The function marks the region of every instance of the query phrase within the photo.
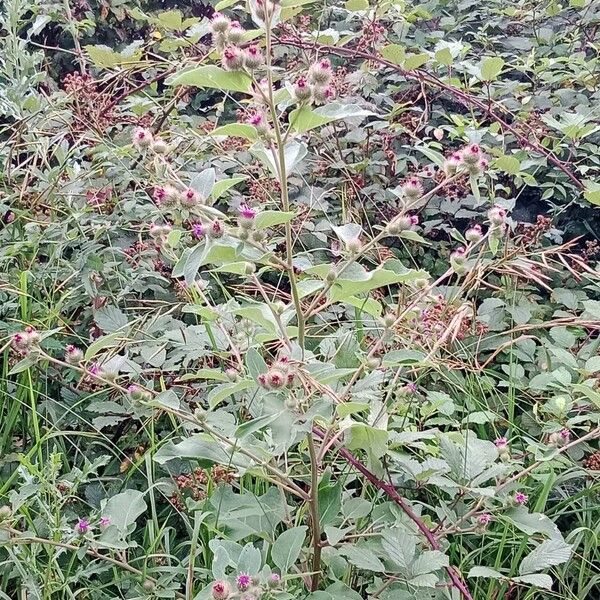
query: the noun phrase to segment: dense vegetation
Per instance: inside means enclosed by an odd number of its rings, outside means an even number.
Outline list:
[[[420,3],[403,0],[224,0],[215,3],[131,0],[4,0],[0,16],[0,340],[3,360],[0,388],[0,598],[54,600],[137,598],[320,600],[594,600],[600,597],[600,244],[600,3],[590,0],[436,0]]]

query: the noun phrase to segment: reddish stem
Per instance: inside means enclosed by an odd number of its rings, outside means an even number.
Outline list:
[[[394,502],[400,507],[403,511],[415,524],[419,530],[427,540],[431,548],[435,550],[441,550],[441,547],[433,533],[392,485],[379,478],[360,462],[351,452],[344,448],[338,446],[338,453],[368,480],[373,485],[382,491]],[[457,570],[451,566],[447,566],[446,570],[452,582],[452,584],[461,594],[465,600],[473,600],[473,598]],[[313,427],[313,433],[322,440],[325,436],[325,433],[317,427]]]

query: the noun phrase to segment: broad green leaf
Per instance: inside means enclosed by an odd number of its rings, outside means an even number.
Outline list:
[[[127,490],[112,497],[107,500],[102,510],[102,515],[110,519],[110,524],[115,526],[122,531],[126,531],[135,522],[138,517],[146,511],[147,505],[144,499],[144,493],[133,489],[127,489]]]
[[[289,121],[295,130],[302,133],[334,121],[356,117],[364,117],[374,115],[374,112],[362,108],[358,105],[352,104],[346,104],[339,102],[333,102],[315,109],[305,106],[296,109],[291,112],[289,116]]]
[[[448,48],[443,48],[435,52],[435,59],[440,63],[446,66],[451,66],[453,63],[454,58],[453,58],[452,54]]]
[[[499,57],[487,57],[482,60],[481,66],[481,76],[484,81],[490,82],[496,80],[503,68],[505,63],[503,59]]]
[[[361,11],[369,9],[369,4],[368,0],[347,0],[345,4],[345,8],[350,11]]]
[[[553,581],[552,577],[550,575],[539,573],[534,574],[528,574],[513,578],[512,581],[526,584],[550,590],[552,589]]]
[[[264,229],[289,222],[295,217],[295,212],[288,212],[272,210],[268,210],[266,211],[259,212],[254,221],[254,227],[257,229]]]
[[[103,336],[94,341],[87,349],[85,353],[85,359],[89,360],[102,350],[108,348],[117,346],[119,341],[123,334],[116,332],[108,335]]]
[[[366,403],[354,402],[344,402],[336,406],[336,411],[340,418],[343,418],[349,415],[368,411],[370,408],[370,404]]]
[[[227,136],[244,138],[255,142],[258,138],[258,134],[255,127],[253,125],[242,123],[231,123],[218,127],[212,131],[210,135],[215,136]]]
[[[195,380],[199,379],[204,380],[213,380],[218,381],[225,382],[229,381],[228,377],[224,371],[220,369],[201,369],[194,373],[186,373],[177,379],[182,382]]]
[[[220,180],[215,182],[211,195],[214,200],[219,198],[228,190],[232,187],[245,180],[247,178],[243,176],[238,176],[227,179]]]
[[[417,54],[412,54],[406,55],[403,65],[405,69],[409,70],[413,70],[418,68],[425,64],[429,59],[429,55],[425,53],[421,53]]]
[[[362,570],[366,570],[378,573],[382,573],[385,572],[385,567],[381,561],[373,552],[364,546],[360,547],[352,545],[344,545],[339,549],[339,553],[347,557],[350,563]]]
[[[416,538],[412,535],[398,528],[391,528],[383,531],[381,543],[383,549],[391,560],[400,568],[401,572],[408,573],[415,556],[416,550]]]
[[[249,76],[241,72],[227,71],[215,65],[205,65],[185,70],[166,79],[166,85],[178,86],[182,85],[216,89],[223,91],[246,92],[250,92],[252,80]]]
[[[390,44],[385,46],[381,50],[381,54],[384,59],[397,65],[403,64],[405,57],[405,47],[397,44]]]
[[[236,429],[235,436],[238,440],[242,440],[247,436],[266,427],[281,418],[282,413],[280,411],[279,413],[269,414],[261,416],[246,422],[241,425]]]
[[[586,181],[584,185],[585,185],[584,196],[590,203],[595,205],[600,206],[600,183],[595,182],[591,181]]]
[[[506,173],[512,175],[517,175],[520,171],[520,161],[516,157],[512,156],[505,155],[495,160],[493,166],[496,168],[501,170]]]
[[[287,530],[280,534],[273,544],[271,551],[271,555],[273,562],[279,569],[282,574],[287,574],[298,559],[306,537],[307,526],[298,526]]]
[[[467,576],[470,577],[483,577],[497,579],[501,579],[505,578],[501,573],[494,569],[484,566],[473,566],[470,570]]]
[[[207,399],[210,408],[213,409],[222,401],[226,398],[234,394],[245,390],[256,385],[254,381],[250,379],[243,379],[237,382],[225,383],[219,384],[212,389],[209,393]]]
[[[529,554],[523,559],[519,567],[519,574],[522,575],[539,572],[552,566],[566,562],[570,559],[572,552],[572,546],[559,539],[552,539],[544,541],[540,544]]]
[[[369,454],[377,458],[381,458],[387,451],[388,431],[369,426],[361,423],[355,423],[350,427],[347,444],[348,450],[367,450]]]

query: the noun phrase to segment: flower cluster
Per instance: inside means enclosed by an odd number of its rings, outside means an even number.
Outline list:
[[[213,582],[211,590],[213,600],[226,600],[229,598],[238,597],[242,600],[256,600],[264,595],[265,589],[275,589],[281,587],[282,581],[281,576],[276,573],[270,574],[264,582],[246,572],[241,572],[236,575],[233,586],[228,580],[218,580]]]
[[[311,65],[306,74],[300,75],[293,86],[293,93],[296,100],[299,104],[324,104],[334,99],[336,94],[335,89],[331,84],[333,73],[329,59],[325,58],[319,60]]]
[[[471,175],[478,175],[485,172],[489,166],[489,161],[478,144],[471,144],[453,153],[444,161],[443,170],[447,176],[454,176],[458,171],[463,171]]]
[[[194,189],[190,187],[180,189],[172,185],[167,184],[162,186],[157,186],[154,190],[152,195],[153,199],[158,206],[171,207],[180,207],[186,209],[190,209],[206,203],[203,197]]]
[[[222,64],[223,68],[229,71],[235,71],[242,70],[253,71],[261,67],[264,63],[264,57],[262,52],[258,45],[252,45],[246,48],[239,47],[244,37],[245,31],[238,21],[232,21],[226,16],[218,12],[213,15],[211,23],[212,39],[215,46],[221,53]]]
[[[22,331],[16,333],[12,336],[11,343],[12,348],[20,355],[25,355],[29,353],[35,345],[36,346],[40,341],[40,335],[33,327],[29,326]]]
[[[294,382],[296,373],[295,368],[290,362],[288,357],[284,356],[272,363],[267,373],[261,374],[258,377],[258,383],[264,388],[268,390],[275,390],[292,386]]]

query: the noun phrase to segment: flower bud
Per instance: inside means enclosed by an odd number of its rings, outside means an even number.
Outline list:
[[[478,224],[476,224],[466,230],[465,235],[465,239],[470,242],[475,243],[480,242],[483,237],[482,227]]]
[[[280,586],[281,584],[281,577],[280,575],[276,573],[272,573],[269,577],[267,581],[267,583],[270,588],[276,588]]]
[[[359,238],[354,238],[346,241],[346,250],[352,254],[356,254],[359,253],[362,248],[362,243]]]
[[[467,258],[466,253],[466,249],[463,247],[459,247],[450,254],[450,259],[453,264],[460,265],[464,265]]]
[[[436,140],[440,141],[444,136],[444,130],[440,128],[437,128],[433,130],[433,136],[434,136]]]
[[[220,220],[214,220],[211,224],[207,231],[208,236],[213,239],[218,239],[224,236],[225,231],[224,226]]]
[[[249,276],[255,273],[256,269],[255,263],[247,262],[244,265],[244,274],[248,276]]]
[[[272,305],[273,312],[278,315],[282,315],[285,310],[286,306],[284,302],[280,301],[275,301]]]
[[[279,370],[275,369],[271,369],[267,374],[267,382],[269,387],[273,389],[281,388],[285,386],[287,382],[287,378],[284,373]]]
[[[213,33],[226,33],[229,28],[231,23],[230,19],[226,16],[216,11],[213,15],[210,26]]]
[[[382,317],[381,321],[383,326],[387,329],[393,327],[396,321],[396,316],[392,313],[387,313]]]
[[[238,21],[232,21],[229,28],[227,32],[227,39],[229,43],[234,45],[242,42],[245,31]]]
[[[285,408],[292,411],[297,409],[298,407],[298,402],[297,398],[294,397],[289,395],[286,395],[286,397],[284,401],[284,404]]]
[[[170,185],[156,187],[153,192],[153,198],[157,205],[172,206],[176,204],[180,195],[178,190],[174,187]]]
[[[458,153],[453,153],[450,157],[446,158],[444,162],[443,169],[446,175],[449,176],[454,175],[458,169],[463,163],[461,155]]]
[[[239,219],[238,217],[239,226],[244,229],[249,229],[253,227],[255,219],[257,215],[257,211],[246,204],[241,204],[239,210]]]
[[[4,505],[0,507],[0,522],[3,521],[10,519],[12,515],[12,511],[10,507],[8,505]]]
[[[223,50],[222,61],[222,65],[225,70],[232,71],[236,71],[242,69],[244,64],[244,55],[242,51],[235,46],[228,46]]]
[[[238,380],[239,378],[239,373],[236,369],[232,368],[228,368],[225,372],[226,375],[229,380],[229,381],[234,382]]]
[[[188,207],[192,207],[196,206],[199,202],[199,193],[192,188],[188,188],[182,192],[180,196],[180,201],[183,206]]]
[[[420,181],[416,177],[411,177],[402,185],[402,189],[403,195],[408,201],[412,201],[417,200],[422,197],[423,193],[423,187]]]
[[[327,283],[332,284],[336,281],[337,277],[337,272],[333,269],[332,269],[327,273],[326,278]]]
[[[309,82],[318,86],[326,86],[331,81],[332,77],[331,62],[327,59],[322,59],[312,64],[308,72]]]
[[[152,143],[152,150],[157,154],[167,154],[170,148],[167,142],[160,138],[156,138]]]
[[[294,96],[299,103],[306,102],[310,100],[312,96],[312,90],[309,84],[306,76],[300,76],[295,82],[293,90]]]
[[[271,131],[268,121],[265,115],[261,112],[257,112],[250,117],[247,122],[255,127],[259,136],[264,137],[268,137]]]
[[[65,362],[72,365],[77,365],[84,359],[84,354],[82,350],[70,344],[65,347]]]
[[[460,151],[461,157],[466,166],[470,166],[477,165],[480,160],[482,156],[480,147],[476,144],[472,144],[467,146]]]
[[[155,589],[156,585],[152,580],[146,579],[143,583],[143,587],[145,591],[151,592]]]
[[[151,146],[153,142],[153,136],[151,131],[147,128],[137,127],[134,131],[132,135],[132,141],[135,146],[139,149],[145,149]]]
[[[490,221],[493,225],[502,225],[505,223],[507,214],[505,209],[495,204],[488,212],[488,217]]]
[[[264,57],[260,49],[257,45],[253,45],[244,50],[244,64],[247,69],[251,71],[256,69],[263,65],[264,61]]]
[[[229,597],[231,593],[231,589],[230,584],[226,581],[220,580],[214,582],[212,586],[212,598],[215,600],[225,600]]]
[[[332,86],[328,85],[324,86],[318,85],[314,85],[312,89],[312,93],[314,101],[318,104],[325,104],[335,99],[335,90]]]

